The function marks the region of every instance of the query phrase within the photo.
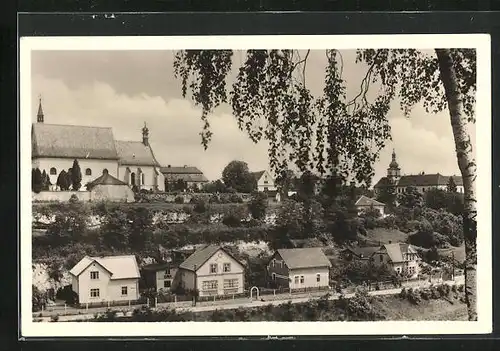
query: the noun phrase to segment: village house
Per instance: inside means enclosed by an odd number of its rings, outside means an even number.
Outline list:
[[[380,246],[373,246],[371,247],[348,247],[341,251],[341,256],[346,260],[350,261],[354,260],[367,261],[371,260],[374,252],[378,251],[380,248]]]
[[[377,251],[375,251],[372,256],[372,263],[379,265],[386,264],[397,273],[403,275],[408,278],[417,278],[420,272],[420,266],[419,264],[421,260],[416,250],[412,245],[405,243],[390,243],[382,245]]]
[[[371,209],[378,210],[381,216],[385,216],[385,204],[378,201],[374,199],[368,197],[364,195],[363,195],[356,201],[355,206],[358,212],[358,214],[371,210]]]
[[[180,274],[179,281],[181,288],[186,291],[198,291],[199,296],[230,295],[235,294],[242,294],[244,291],[244,265],[237,259],[226,249],[220,246],[210,245],[196,251],[183,262],[179,266],[178,274]]]
[[[314,289],[329,289],[329,272],[332,265],[328,258],[326,257],[321,248],[294,248],[292,249],[280,249],[275,252],[267,265],[267,279],[271,288],[288,288],[292,291],[296,291]]]
[[[274,178],[272,176],[269,171],[265,170],[261,171],[255,172],[250,173],[255,177],[257,184],[257,190],[261,192],[272,192],[276,195],[277,189]]]
[[[139,285],[140,274],[136,258],[132,255],[126,256],[116,256],[94,257],[86,256],[75,265],[70,271],[72,278],[72,289],[78,296],[78,302],[81,304],[97,304],[109,302],[132,301],[139,299]]]
[[[163,176],[160,171],[160,165],[155,157],[149,141],[149,130],[145,123],[142,129],[142,141],[123,141],[115,140],[112,129],[107,127],[50,124],[46,123],[40,100],[37,117],[37,122],[32,124],[32,167],[47,172],[52,186],[51,190],[57,190],[57,179],[62,170],[68,171],[73,165],[74,159],[78,160],[82,175],[82,184],[81,191],[86,191],[85,185],[93,180],[104,171],[127,184],[131,187],[135,186],[139,189],[156,190],[163,191],[164,187]]]
[[[204,184],[208,183],[208,180],[203,173],[203,172],[196,167],[186,165],[179,167],[169,165],[166,167],[161,167],[160,170],[164,177],[164,181],[165,183],[164,187],[167,192],[175,188],[177,182],[181,180],[184,182],[188,189],[202,189]]]
[[[397,194],[404,193],[408,187],[412,187],[422,193],[432,189],[437,189],[446,190],[451,178],[456,186],[456,191],[459,193],[464,193],[462,176],[445,176],[438,173],[432,174],[426,174],[422,172],[416,175],[405,175],[401,176],[401,170],[397,161],[396,160],[396,154],[393,149],[392,160],[387,171],[387,176],[382,178],[375,184],[374,189],[375,194],[379,194],[383,188],[394,187]]]

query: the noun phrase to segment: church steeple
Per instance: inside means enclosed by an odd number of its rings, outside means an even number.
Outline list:
[[[43,123],[44,121],[44,116],[42,106],[42,99],[40,95],[39,98],[39,104],[37,116],[37,122],[39,123]]]
[[[393,148],[392,156],[392,160],[390,164],[389,163],[389,167],[387,170],[387,177],[392,180],[396,182],[399,180],[400,176],[400,169],[398,164],[396,160],[396,154],[394,149]]]
[[[142,129],[143,144],[146,146],[149,146],[149,129],[147,127],[146,122],[144,122],[144,127]]]

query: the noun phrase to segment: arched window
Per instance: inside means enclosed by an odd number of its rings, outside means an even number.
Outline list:
[[[56,168],[52,167],[51,169],[50,167],[50,175],[56,175],[57,173],[57,172]]]
[[[135,185],[135,173],[131,173],[130,178],[131,183],[129,184],[134,185]]]
[[[141,185],[144,185],[145,183],[145,177],[143,172],[141,175]]]
[[[87,168],[85,171],[85,175],[90,176],[92,175],[92,172],[90,168]]]
[[[108,174],[109,173],[107,169],[105,169],[107,168],[103,169],[103,174]]]

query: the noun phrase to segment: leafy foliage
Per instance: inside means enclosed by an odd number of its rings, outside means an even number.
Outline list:
[[[257,186],[255,177],[250,173],[247,163],[240,161],[234,161],[230,162],[224,169],[222,173],[222,179],[224,183],[227,187],[231,188],[237,191],[237,192],[248,193],[255,191]]]
[[[73,165],[71,169],[71,179],[72,189],[78,191],[81,187],[82,175],[78,160],[74,159]]]
[[[43,186],[43,183],[42,174],[39,168],[37,168],[32,171],[32,188],[33,192],[38,193],[42,190]]]
[[[265,217],[268,204],[268,200],[266,194],[261,192],[254,192],[250,201],[248,204],[249,211],[252,216],[252,218],[259,220],[259,219],[263,219]]]
[[[61,190],[69,190],[71,184],[70,183],[68,180],[68,174],[65,170],[61,170],[61,171],[58,176],[56,184],[60,189]]]

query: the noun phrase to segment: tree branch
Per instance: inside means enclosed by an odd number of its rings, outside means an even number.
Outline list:
[[[361,83],[361,87],[360,91],[351,101],[346,104],[346,108],[347,107],[354,105],[354,110],[358,109],[357,108],[357,104],[356,100],[360,97],[362,96],[363,101],[366,102],[366,95],[368,91],[369,86],[369,82],[370,82],[373,69],[375,65],[375,61],[378,56],[381,53],[378,50],[373,59],[373,61]]]

